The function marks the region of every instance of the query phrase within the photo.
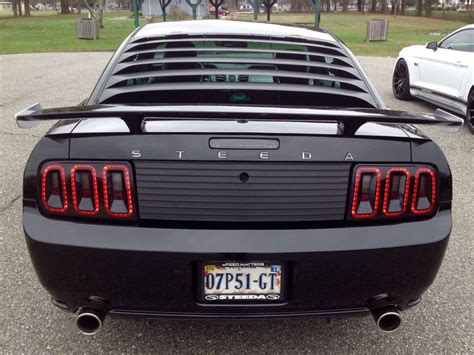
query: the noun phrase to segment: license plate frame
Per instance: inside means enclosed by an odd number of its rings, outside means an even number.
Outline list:
[[[253,305],[251,304],[280,305],[287,302],[287,282],[288,272],[287,263],[279,261],[278,262],[268,261],[206,261],[198,263],[198,275],[197,279],[198,299],[198,303],[211,304],[219,304],[223,305],[228,304]],[[223,264],[237,264],[241,266],[244,266],[248,264],[259,264],[279,266],[281,271],[280,291],[279,294],[276,293],[268,294],[266,295],[273,295],[277,294],[279,297],[269,296],[271,297],[247,298],[240,299],[235,297],[223,299],[212,297],[212,299],[206,296],[205,287],[205,283],[204,279],[205,275],[205,269],[206,265],[221,265]],[[234,293],[230,296],[237,296],[240,294]]]

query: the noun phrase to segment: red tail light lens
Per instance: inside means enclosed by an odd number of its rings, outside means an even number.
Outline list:
[[[351,212],[353,218],[369,218],[375,216],[378,211],[380,196],[381,173],[380,169],[373,167],[362,167],[357,169],[353,200]]]
[[[82,215],[96,215],[99,211],[99,197],[97,179],[97,175],[95,167],[91,165],[75,165],[70,169],[71,189],[73,206],[76,212]]]
[[[391,168],[387,171],[385,183],[385,189],[383,209],[383,215],[394,217],[403,215],[407,209],[410,185],[410,173],[408,169],[404,168]]]
[[[58,164],[51,164],[43,168],[41,175],[41,197],[44,208],[50,212],[59,213],[63,213],[67,212],[69,207],[68,204],[66,180],[64,168]]]
[[[107,165],[103,167],[102,173],[105,211],[111,216],[116,217],[129,217],[133,215],[133,208],[130,175],[127,167],[122,165]]]
[[[99,219],[123,219],[132,220],[136,219],[134,204],[132,175],[130,164],[123,162],[112,164],[101,162],[80,162],[82,163],[62,161],[46,164],[40,169],[39,194],[38,200],[42,210],[48,214],[60,215],[67,217],[77,217]],[[69,203],[73,206],[70,209]]]
[[[412,206],[411,211],[416,215],[428,214],[432,212],[434,208],[436,201],[436,176],[434,172],[431,168],[422,168],[417,170],[415,177],[414,190],[412,202]]]
[[[349,220],[379,220],[399,218],[411,218],[419,216],[429,215],[435,212],[437,204],[437,177],[436,170],[429,166],[407,164],[403,166],[388,165],[368,166],[356,166],[353,177],[352,199],[350,205]]]

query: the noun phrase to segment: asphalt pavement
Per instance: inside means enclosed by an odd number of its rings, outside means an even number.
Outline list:
[[[379,331],[371,318],[336,319],[328,323],[325,319],[312,319],[230,324],[217,322],[137,320],[107,319],[103,331],[93,338],[80,335],[74,325],[72,315],[61,311],[52,306],[48,295],[38,282],[29,259],[22,231],[21,216],[22,175],[26,160],[35,144],[48,128],[49,123],[30,130],[18,130],[14,121],[14,113],[39,101],[46,107],[75,105],[88,95],[112,53],[58,53],[5,55],[0,57],[0,247],[0,352],[135,352],[237,353],[350,352],[449,352],[474,353],[473,301],[474,173],[474,136],[470,135],[466,127],[457,134],[442,134],[431,128],[426,129],[444,151],[450,163],[454,177],[454,226],[448,250],[439,274],[420,305],[404,313],[402,325],[398,332],[387,334]],[[400,102],[393,98],[390,85],[394,58],[362,57],[361,61],[387,104],[394,109],[432,112],[435,107],[419,102]]]

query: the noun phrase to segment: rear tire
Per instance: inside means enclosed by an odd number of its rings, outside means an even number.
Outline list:
[[[474,134],[474,87],[473,90],[472,88],[468,97],[467,105],[466,120],[466,124],[470,130],[471,134]]]
[[[410,93],[410,83],[408,65],[404,59],[400,59],[397,63],[393,74],[392,83],[392,87],[394,95],[397,99],[402,100],[410,100],[413,98]]]

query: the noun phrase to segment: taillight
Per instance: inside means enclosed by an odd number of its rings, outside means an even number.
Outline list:
[[[131,188],[130,175],[127,167],[122,165],[107,165],[103,167],[102,173],[105,209],[108,214],[114,217],[130,217],[133,213],[132,195]]]
[[[43,168],[41,175],[41,197],[44,208],[50,212],[59,213],[63,213],[67,212],[69,207],[68,202],[65,172],[63,166],[56,164],[52,164]]]
[[[357,169],[356,176],[354,193],[352,205],[352,216],[355,218],[369,218],[375,216],[378,210],[380,198],[380,193],[381,173],[380,169],[373,167],[362,167]]]
[[[110,218],[131,219],[135,217],[131,168],[127,163],[110,164],[98,162],[77,163],[71,162],[56,162],[44,164],[41,170],[40,193],[41,206],[44,211],[50,214],[59,214],[65,216],[110,219]],[[73,208],[68,205],[69,200]]]
[[[414,191],[412,202],[412,212],[417,215],[424,214],[428,214],[432,212],[434,208],[436,200],[436,176],[434,172],[431,168],[424,168],[422,169],[418,169],[415,176]]]
[[[96,215],[99,211],[99,197],[97,179],[97,175],[95,167],[91,165],[74,165],[70,171],[70,177],[73,207],[78,214],[85,215]]]
[[[354,220],[374,220],[401,217],[402,218],[413,216],[428,215],[434,212],[437,202],[437,177],[435,171],[432,167],[412,165],[408,164],[404,166],[357,166],[354,171],[352,194],[350,209],[350,218]]]
[[[410,173],[408,169],[404,168],[391,168],[387,171],[385,183],[385,190],[383,208],[383,215],[394,217],[403,215],[407,209],[410,185]]]

